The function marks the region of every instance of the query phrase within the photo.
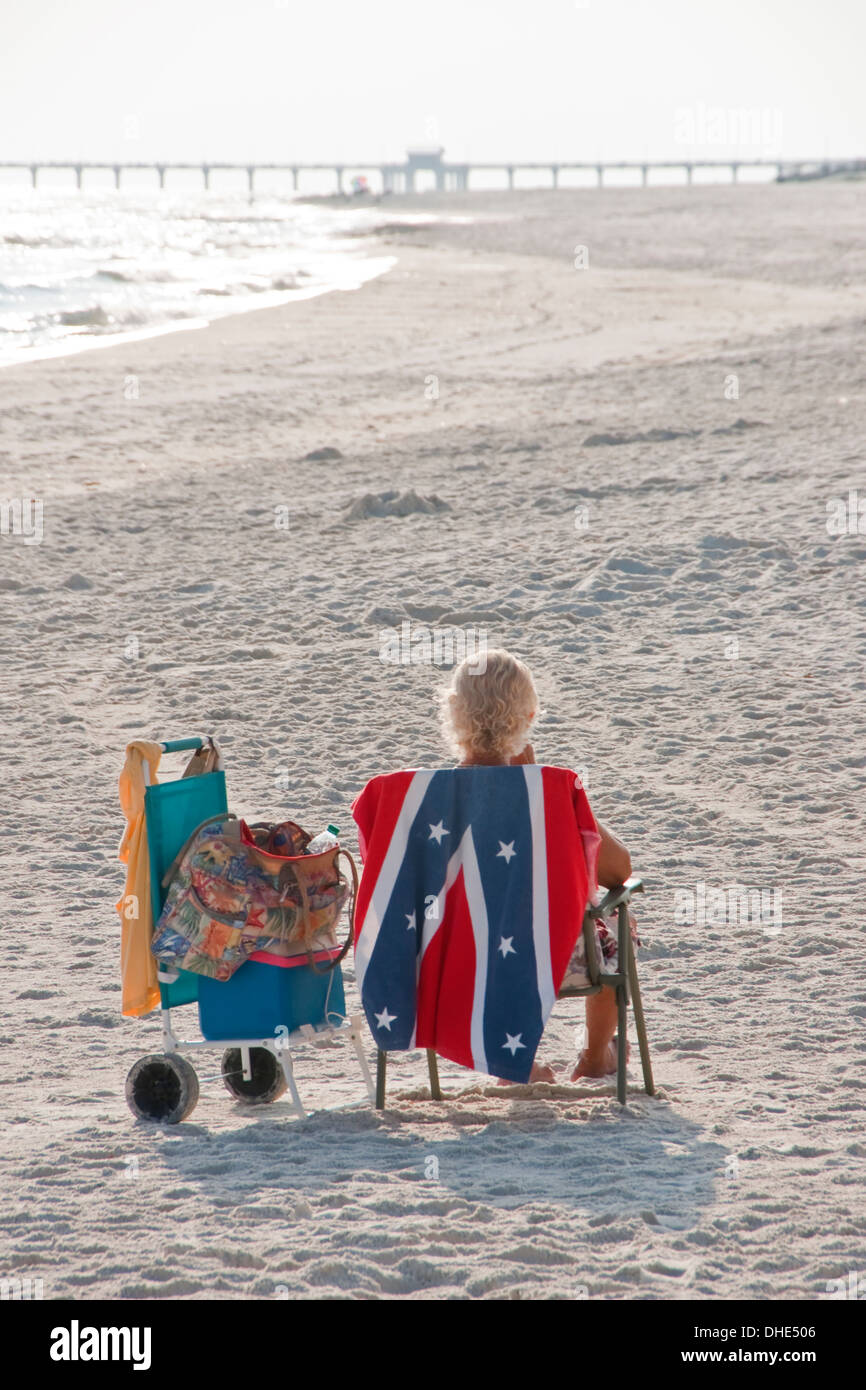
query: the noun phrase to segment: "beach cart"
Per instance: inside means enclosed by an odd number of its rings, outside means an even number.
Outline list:
[[[300,1047],[323,1047],[339,1034],[354,1046],[371,1105],[375,1100],[375,1088],[364,1050],[363,1015],[346,1015],[341,966],[320,974],[305,963],[283,968],[250,959],[226,982],[181,969],[160,967],[157,974],[161,1000],[162,1052],[141,1057],[132,1067],[126,1080],[126,1097],[133,1114],[140,1120],[175,1124],[189,1117],[199,1097],[198,1076],[187,1055],[206,1050],[221,1051],[221,1079],[233,1098],[256,1107],[273,1102],[288,1090],[294,1112],[300,1117],[307,1115],[294,1077],[293,1054]],[[224,771],[216,770],[153,782],[146,767],[145,810],[153,920],[157,922],[167,893],[163,878],[185,844],[205,820],[228,813]],[[196,1004],[202,1039],[182,1040],[175,1031],[174,1010]],[[162,742],[163,753],[203,750],[206,740],[194,737]]]

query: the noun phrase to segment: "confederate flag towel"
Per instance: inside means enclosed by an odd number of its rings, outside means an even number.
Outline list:
[[[588,897],[594,889],[599,836],[586,794],[573,770],[522,765],[394,772],[371,779],[352,807],[364,863],[355,916],[355,954],[357,979],[368,1024],[380,1050],[429,1048],[466,1067],[519,1083],[527,1081],[541,1036],[581,928]]]

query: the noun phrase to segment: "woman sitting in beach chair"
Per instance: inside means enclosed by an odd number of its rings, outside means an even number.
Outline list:
[[[488,651],[485,664],[468,659],[456,668],[449,688],[443,693],[441,711],[443,730],[462,767],[516,765],[536,762],[529,734],[540,703],[529,667],[505,650]],[[570,1078],[573,1082],[582,1077],[602,1077],[616,1071],[617,1053],[614,1037],[617,1025],[617,1006],[614,990],[604,989],[585,998],[587,1040]],[[591,890],[622,885],[631,873],[631,859],[625,846],[593,817],[586,802],[585,809],[592,828],[585,838]],[[605,970],[617,970],[616,913],[612,925],[601,919],[596,922],[599,951]],[[585,981],[587,973],[582,935],[566,970],[561,987]],[[554,1081],[552,1068],[536,1062],[531,1080]],[[633,940],[637,940],[634,920],[630,913]]]

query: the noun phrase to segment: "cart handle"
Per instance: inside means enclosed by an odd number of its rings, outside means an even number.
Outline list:
[[[198,750],[202,748],[204,741],[200,736],[180,739],[161,742],[161,748],[164,753],[170,753],[191,750]]]

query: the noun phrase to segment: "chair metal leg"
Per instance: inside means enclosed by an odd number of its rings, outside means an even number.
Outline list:
[[[385,1106],[386,1084],[387,1054],[386,1052],[379,1050],[377,1054],[377,1062],[376,1085],[375,1108],[384,1110]]]
[[[616,986],[617,1008],[617,1100],[622,1105],[626,1104],[627,1084],[627,1000],[626,988],[622,983]]]
[[[632,1005],[639,1045],[645,1090],[648,1095],[655,1095],[655,1090],[649,1049],[633,944],[630,938],[628,954],[628,970],[632,1000]]]
[[[626,1104],[627,1082],[627,1035],[628,981],[626,964],[631,939],[627,903],[623,902],[618,906],[618,965],[621,981],[616,987],[617,1009],[617,1097],[620,1104]]]
[[[431,1098],[437,1102],[443,1099],[439,1078],[437,1057],[435,1051],[431,1049],[426,1049],[431,1093]]]

